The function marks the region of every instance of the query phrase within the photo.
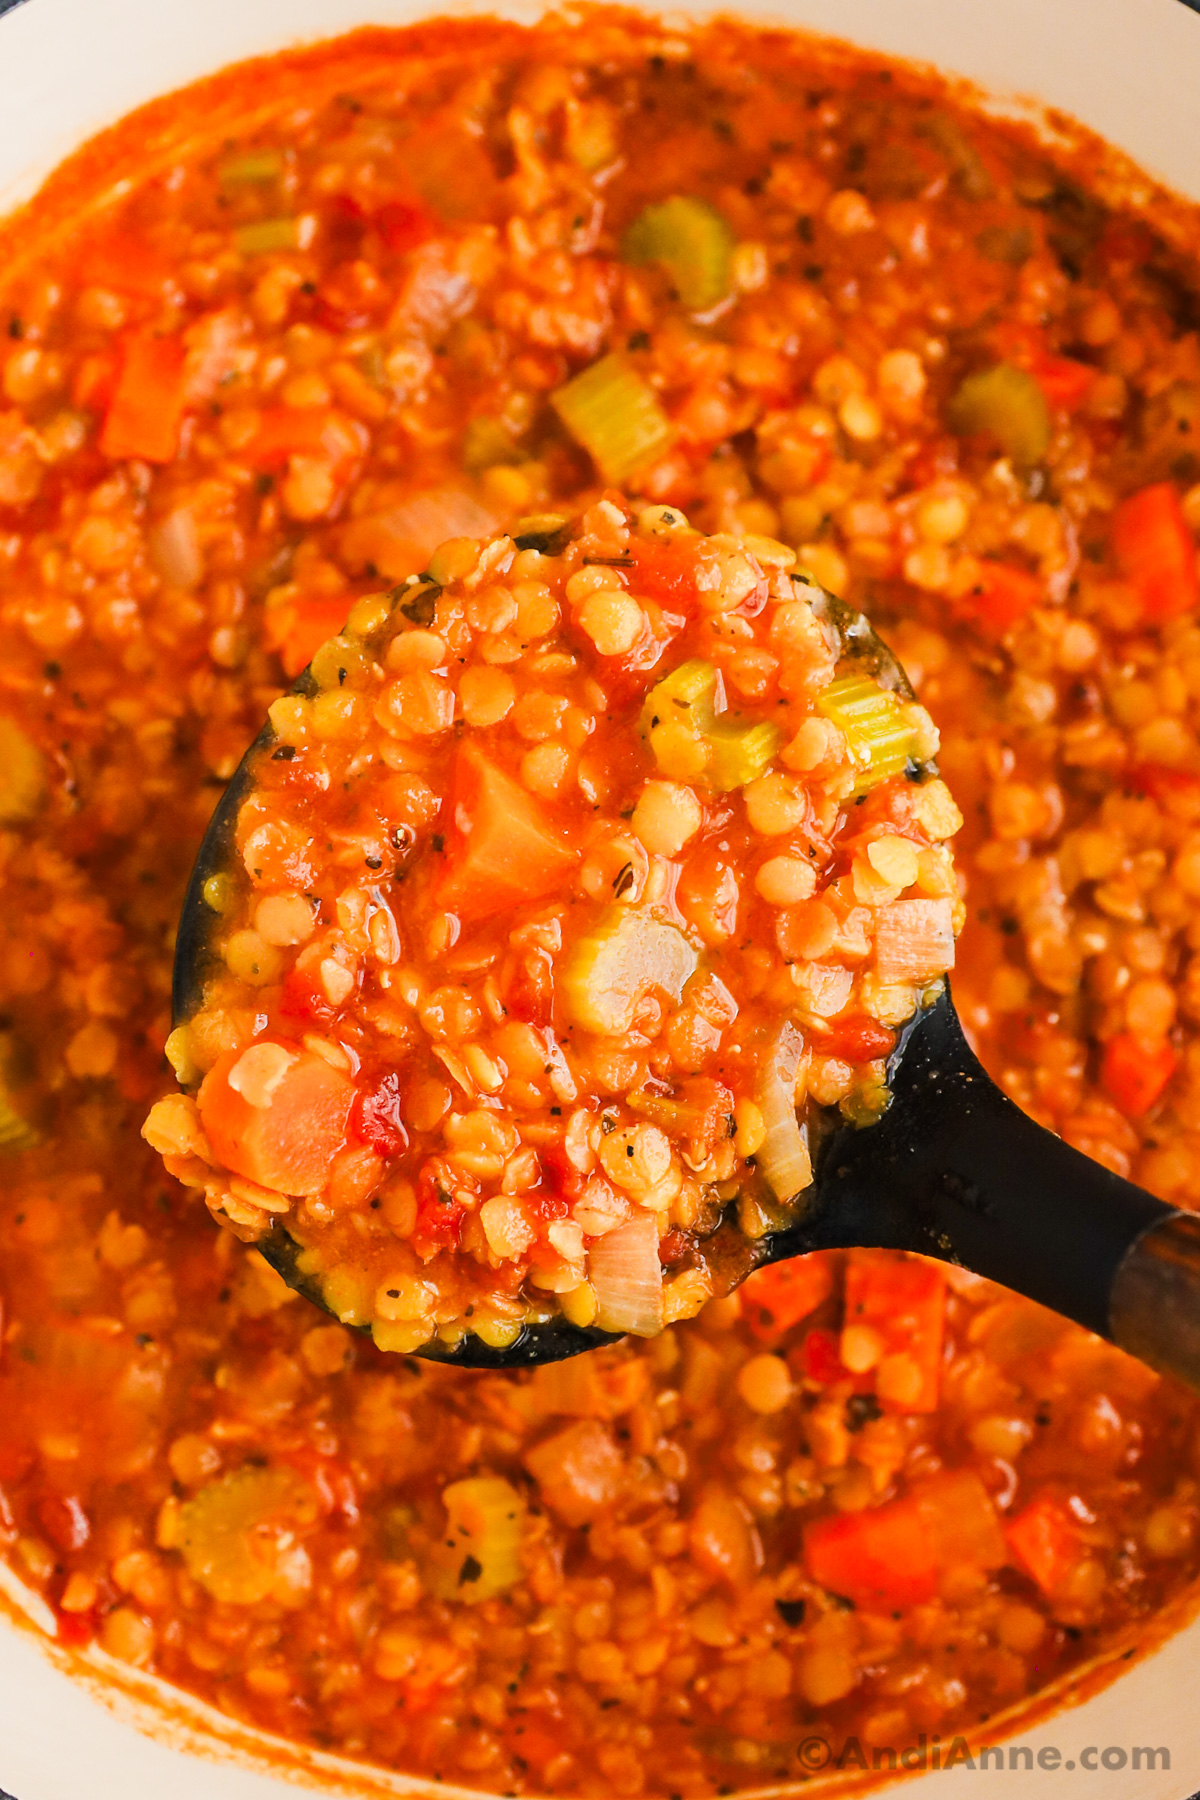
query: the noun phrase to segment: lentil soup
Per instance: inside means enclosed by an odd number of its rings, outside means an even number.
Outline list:
[[[1080,1147],[1180,1205],[1199,1206],[1200,640],[1194,616],[1200,377],[1191,213],[1110,205],[1101,147],[1060,154],[974,111],[930,76],[725,22],[682,36],[616,14],[570,28],[461,24],[366,37],[265,64],[196,94],[185,149],[133,126],[14,226],[0,314],[0,870],[1,1533],[10,1563],[53,1606],[65,1641],[100,1645],[284,1737],[488,1791],[707,1795],[800,1778],[806,1736],[901,1747],[921,1732],[975,1736],[1071,1671],[1135,1647],[1196,1577],[1200,1424],[1193,1399],[1086,1333],[980,1280],[922,1259],[853,1252],[770,1269],[665,1333],[526,1374],[466,1373],[392,1354],[311,1310],[163,1170],[138,1128],[174,1083],[166,1058],[173,923],[211,807],[270,706],[358,602],[424,569],[439,542],[499,535],[533,512],[587,513],[615,483],[638,505],[679,508],[700,531],[783,542],[813,579],[879,620],[942,734],[941,769],[966,818],[957,853],[968,905],[955,996],[986,1062],[1022,1106]],[[656,440],[627,467],[562,395],[609,357],[653,404]],[[524,676],[519,638],[489,667]],[[114,142],[130,184],[112,195]]]

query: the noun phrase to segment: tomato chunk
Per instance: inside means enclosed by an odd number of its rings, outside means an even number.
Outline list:
[[[818,1584],[866,1609],[891,1610],[919,1604],[931,1598],[937,1589],[938,1571],[934,1541],[920,1507],[909,1498],[855,1513],[839,1515],[811,1522],[804,1530],[804,1555],[810,1575]]]
[[[1111,543],[1117,567],[1138,594],[1146,624],[1164,624],[1195,608],[1200,598],[1195,542],[1186,520],[1178,494],[1170,482],[1160,482],[1139,491],[1117,506],[1112,518]]]
[[[246,1050],[226,1053],[205,1077],[198,1099],[202,1122],[216,1156],[235,1173],[263,1187],[292,1195],[318,1192],[327,1184],[333,1159],[343,1146],[356,1090],[349,1078],[320,1057],[281,1040],[260,1040]]]
[[[979,629],[990,636],[999,637],[1022,619],[1041,598],[1041,587],[1037,578],[1028,572],[997,561],[983,559],[979,561],[977,580],[962,601],[962,610]]]
[[[559,834],[534,798],[472,745],[459,751],[454,779],[456,838],[448,849],[448,866],[438,889],[440,903],[464,919],[478,920],[499,914],[516,903],[552,892],[574,869],[580,856]]]
[[[1129,1117],[1140,1118],[1159,1101],[1178,1064],[1178,1054],[1166,1039],[1146,1040],[1128,1031],[1112,1037],[1105,1046],[1101,1064],[1101,1082],[1106,1092]]]

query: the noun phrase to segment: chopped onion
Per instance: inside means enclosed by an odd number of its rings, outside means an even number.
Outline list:
[[[386,580],[399,581],[424,569],[432,552],[447,539],[459,537],[483,539],[495,534],[497,518],[466,490],[448,485],[416,494],[396,504],[352,521],[343,533],[343,552],[351,564],[371,564]]]
[[[765,1136],[756,1160],[765,1180],[778,1200],[788,1203],[812,1184],[813,1174],[805,1133],[798,1120],[795,1103],[796,1072],[804,1046],[802,1037],[795,1025],[783,1024],[760,1073],[758,1098],[765,1125]]]
[[[661,1266],[658,1253],[659,1235],[656,1215],[646,1211],[594,1242],[588,1256],[588,1275],[597,1297],[598,1307],[595,1323],[602,1329],[614,1332],[628,1332],[647,1337],[660,1333],[664,1325]]]
[[[940,976],[955,965],[955,950],[952,902],[948,899],[899,899],[878,912],[876,922],[876,973],[881,982],[889,985],[930,980]]]
[[[193,515],[186,507],[180,507],[165,517],[149,534],[150,555],[159,574],[168,585],[182,589],[191,589],[197,586],[202,578],[204,571]]]

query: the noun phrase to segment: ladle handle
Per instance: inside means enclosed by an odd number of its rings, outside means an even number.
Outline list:
[[[1175,1211],[1034,1123],[992,1082],[970,1049],[948,994],[915,1024],[893,1073],[893,1104],[877,1126],[837,1134],[820,1170],[820,1213],[809,1233],[812,1242],[906,1247],[948,1257],[1071,1318],[1156,1367],[1200,1388],[1200,1218]]]

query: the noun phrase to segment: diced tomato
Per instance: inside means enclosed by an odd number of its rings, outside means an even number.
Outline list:
[[[332,1006],[317,979],[304,970],[294,969],[286,977],[282,987],[279,1006],[280,1012],[287,1017],[326,1023],[335,1016],[336,1009]]]
[[[937,1408],[945,1309],[946,1281],[943,1266],[934,1261],[893,1255],[887,1252],[857,1251],[848,1258],[845,1283],[844,1326],[866,1325],[882,1338],[883,1352],[873,1371],[875,1391],[884,1410],[900,1413],[931,1412]]]
[[[895,1047],[896,1033],[869,1016],[860,1014],[833,1021],[831,1035],[821,1040],[821,1053],[852,1063],[871,1061],[888,1056]]]
[[[337,265],[322,278],[319,287],[314,315],[317,323],[326,329],[342,333],[362,330],[388,300],[389,290],[379,279],[372,265],[360,257]]]
[[[817,1309],[832,1291],[834,1279],[832,1260],[828,1253],[819,1252],[770,1265],[752,1273],[739,1289],[742,1315],[755,1335],[766,1341],[790,1329]]]
[[[860,1511],[817,1520],[804,1527],[804,1556],[811,1577],[828,1591],[843,1596],[862,1608],[889,1611],[920,1604],[932,1598],[937,1589],[938,1571],[935,1544],[923,1514],[914,1501],[905,1499]]]
[[[557,1735],[522,1716],[518,1716],[510,1724],[506,1739],[510,1756],[520,1764],[540,1770],[563,1752],[566,1740],[562,1731]]]
[[[343,1146],[357,1089],[348,1077],[320,1057],[279,1039],[272,1042],[294,1058],[274,1087],[266,1105],[253,1104],[229,1079],[242,1058],[268,1045],[265,1039],[247,1049],[227,1052],[206,1075],[197,1100],[204,1128],[218,1160],[235,1173],[265,1188],[293,1196],[321,1191],[328,1181],[333,1160]]]
[[[503,912],[515,904],[555,891],[575,869],[580,855],[559,834],[535,799],[471,744],[460,749],[455,764],[453,816],[457,833],[447,849],[447,868],[437,890],[440,905],[474,922]]]
[[[997,561],[983,559],[978,562],[978,576],[972,587],[959,603],[960,609],[980,630],[993,637],[999,637],[1019,621],[1042,597],[1041,583],[1031,573]]]
[[[42,1497],[35,1506],[37,1519],[43,1533],[57,1549],[63,1552],[73,1552],[83,1547],[89,1540],[91,1529],[89,1518],[81,1503],[76,1497],[51,1494]]]
[[[1088,396],[1096,376],[1096,370],[1089,365],[1070,358],[1048,354],[1034,360],[1031,370],[1051,407],[1070,412],[1076,410]]]
[[[1041,1494],[1031,1501],[1008,1522],[1004,1532],[1013,1558],[1047,1595],[1053,1595],[1059,1591],[1079,1560],[1081,1545],[1078,1527],[1064,1501],[1051,1494]]]
[[[1154,236],[1149,227],[1140,221],[1128,217],[1112,216],[1107,221],[1097,246],[1096,255],[1104,273],[1108,275],[1126,275],[1145,264],[1153,255],[1156,247]]]
[[[1130,1032],[1122,1032],[1109,1039],[1103,1050],[1100,1075],[1103,1088],[1128,1117],[1139,1118],[1148,1112],[1161,1097],[1179,1062],[1178,1054],[1166,1039],[1144,1039]]]
[[[629,553],[633,561],[631,584],[636,591],[659,601],[685,607],[695,604],[697,555],[687,540],[673,542],[631,541]]]
[[[116,235],[98,239],[86,246],[81,255],[78,276],[82,285],[103,288],[114,292],[146,299],[161,299],[171,276],[170,264],[132,235]]]
[[[1190,818],[1200,815],[1200,773],[1153,764],[1136,764],[1127,768],[1122,779],[1122,784],[1128,792],[1149,796],[1169,804],[1170,810]]]
[[[385,1075],[371,1091],[358,1093],[351,1112],[351,1125],[359,1137],[385,1158],[397,1158],[408,1146],[409,1136],[403,1117],[402,1077],[396,1070]]]
[[[352,602],[348,595],[305,597],[270,608],[263,618],[263,639],[265,647],[276,652],[286,675],[293,680],[306,667],[321,644],[338,633],[343,625]]]
[[[465,1206],[441,1185],[435,1172],[426,1164],[418,1177],[417,1192],[418,1210],[412,1240],[418,1253],[458,1246]]]
[[[135,459],[158,463],[171,462],[177,453],[180,429],[187,403],[183,346],[178,338],[136,332],[124,340],[115,384],[100,439],[101,453],[114,460]]]
[[[837,1334],[824,1328],[814,1328],[807,1333],[802,1346],[800,1360],[802,1373],[806,1378],[824,1387],[849,1382],[860,1392],[870,1388],[870,1378],[853,1375],[841,1362]]]
[[[569,1210],[570,1205],[581,1197],[587,1184],[587,1179],[576,1167],[561,1144],[551,1144],[540,1150],[540,1162],[543,1187],[547,1193],[563,1202],[564,1211]]]
[[[684,1255],[689,1245],[688,1234],[676,1228],[669,1231],[660,1239],[658,1250],[660,1265],[667,1267]]]
[[[56,1617],[58,1625],[58,1641],[72,1648],[82,1647],[93,1639],[99,1627],[101,1614],[99,1608],[93,1607],[84,1612],[68,1612],[56,1609]]]
[[[361,252],[362,241],[370,222],[368,211],[359,200],[350,194],[343,193],[331,196],[326,208],[324,235],[331,255],[338,259],[357,256]]]
[[[386,204],[377,211],[374,221],[388,250],[398,254],[414,249],[435,235],[438,228],[436,218],[419,202],[397,200]]]
[[[1146,624],[1164,624],[1194,609],[1200,600],[1196,545],[1175,487],[1169,482],[1159,482],[1139,491],[1118,505],[1112,517],[1111,544],[1117,567],[1139,596]]]

